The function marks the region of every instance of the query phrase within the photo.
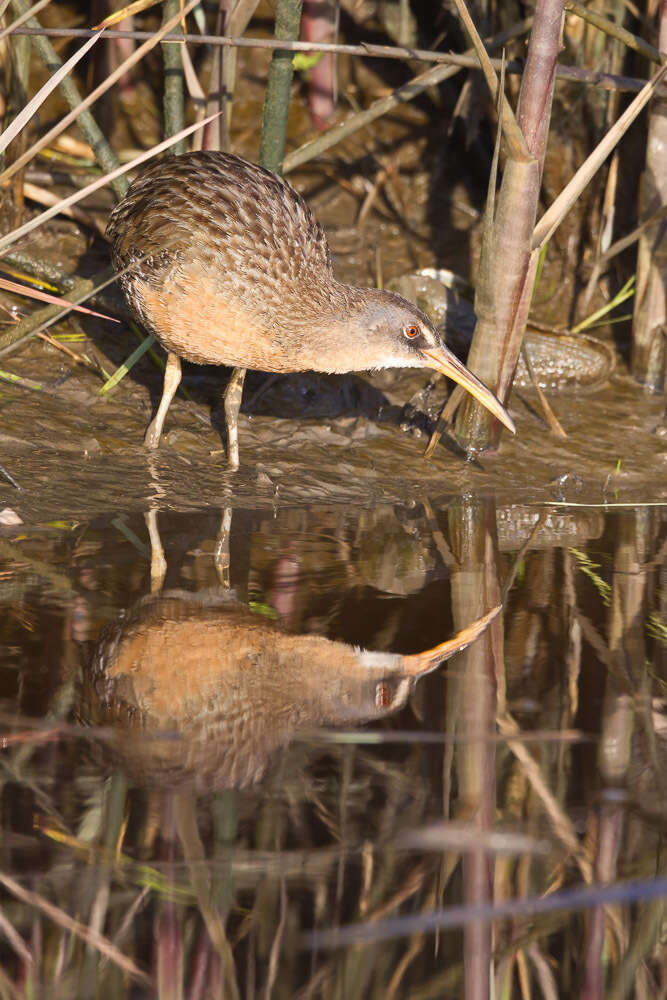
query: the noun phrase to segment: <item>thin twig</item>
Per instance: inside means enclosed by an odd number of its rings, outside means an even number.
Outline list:
[[[529,353],[525,341],[522,343],[522,355],[530,380],[537,392],[543,411],[546,420],[550,428],[558,437],[565,438],[567,435],[560,422],[553,411],[544,392],[539,385],[533,369]]]
[[[277,42],[273,39],[185,34],[181,35],[171,34],[159,39],[167,43],[187,43],[208,45],[267,49],[282,48],[297,52],[330,52],[372,58],[411,60],[454,65],[462,69],[481,70],[476,56],[369,44],[351,45],[331,43],[301,42]],[[577,67],[559,65],[556,69],[556,79],[599,87],[610,91],[636,93],[645,85],[646,80]],[[18,28],[14,35],[45,35],[49,37],[86,38],[91,36],[92,29],[40,29]],[[154,38],[154,34],[146,31],[116,31],[108,30],[104,36],[110,39],[133,39],[141,41]],[[520,76],[524,70],[524,61],[514,60],[506,64],[506,73]],[[491,59],[491,66],[497,70],[501,70],[501,59]],[[528,18],[524,23],[526,32],[532,19]]]
[[[615,256],[623,251],[637,241],[646,228],[654,224],[667,215],[667,205],[663,205],[624,237],[620,238],[608,247],[604,254],[601,255],[598,262],[601,265],[607,262]]]
[[[19,483],[16,480],[9,472],[4,465],[0,464],[0,471],[11,484],[20,492],[24,491],[23,490]]]
[[[320,136],[305,143],[296,150],[286,156],[283,165],[283,172],[287,173],[316,156],[320,155],[329,148],[388,112],[394,107],[412,100],[425,90],[442,82],[459,71],[460,63],[450,65],[439,65],[428,69],[398,88],[391,94],[374,102],[369,108],[355,113],[342,122],[333,126]],[[528,30],[529,25],[526,21],[518,23],[486,43],[489,48],[493,48]],[[472,61],[472,65],[478,68],[477,60],[472,49],[465,55]]]

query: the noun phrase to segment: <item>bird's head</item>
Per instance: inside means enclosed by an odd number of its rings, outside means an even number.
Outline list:
[[[515,426],[509,414],[496,397],[445,345],[440,333],[424,313],[416,306],[396,293],[374,289],[353,289],[360,294],[351,298],[344,320],[340,321],[340,335],[346,341],[347,353],[346,368],[337,370],[353,370],[357,371],[399,367],[427,367],[440,372],[460,384],[508,428],[515,434]]]

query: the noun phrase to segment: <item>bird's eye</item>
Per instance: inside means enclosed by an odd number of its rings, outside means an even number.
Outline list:
[[[404,336],[408,339],[412,339],[416,338],[419,334],[419,329],[415,324],[410,324],[403,329]]]

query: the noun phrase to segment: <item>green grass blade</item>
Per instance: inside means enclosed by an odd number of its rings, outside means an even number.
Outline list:
[[[104,384],[100,390],[100,395],[104,395],[111,391],[125,376],[140,359],[150,348],[155,341],[155,337],[149,334],[142,342],[130,355],[125,361]]]

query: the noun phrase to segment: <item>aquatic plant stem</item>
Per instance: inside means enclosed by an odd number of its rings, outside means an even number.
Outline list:
[[[494,218],[485,221],[491,232],[480,265],[476,305],[478,319],[467,364],[496,394],[501,401],[507,401],[520,353],[531,299],[538,256],[531,245],[537,210],[563,20],[563,0],[538,0],[529,45],[526,68],[522,80],[517,117],[519,127],[531,156],[529,160],[516,157],[509,149]],[[465,446],[477,450],[485,449],[500,436],[500,426],[493,418],[486,420],[479,407],[471,406],[467,398],[457,413],[456,429]]]
[[[276,49],[272,57],[268,75],[259,159],[260,164],[268,169],[281,173],[286,144],[286,137],[289,107],[290,92],[293,75],[292,53],[287,50]],[[276,39],[292,41],[298,38],[301,18],[302,0],[278,0],[274,33]]]
[[[165,135],[171,136],[183,130],[185,126],[185,115],[183,73],[183,66],[181,52],[181,45],[163,44],[164,82],[163,110]],[[165,0],[163,18],[163,25],[178,14],[180,9],[179,0]],[[185,139],[180,139],[170,150],[175,155],[180,155],[186,152],[186,144]]]
[[[87,110],[79,115],[78,124],[85,138],[91,147],[98,163],[105,172],[109,172],[118,167],[118,159],[104,136],[92,114]],[[47,38],[41,35],[33,35],[33,44],[48,70],[53,73],[62,66],[62,61]],[[82,101],[81,94],[71,77],[65,77],[58,85],[70,108],[75,109]],[[112,188],[120,199],[128,189],[127,177],[119,176],[112,181]],[[18,15],[24,15],[31,8],[27,0],[12,0],[13,7]],[[39,28],[39,21],[34,17],[30,17],[27,23],[30,27]]]

